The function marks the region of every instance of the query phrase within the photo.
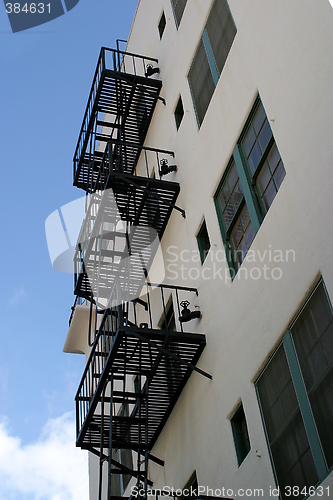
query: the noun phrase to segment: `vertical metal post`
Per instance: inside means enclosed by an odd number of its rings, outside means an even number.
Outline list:
[[[177,306],[179,317],[181,316],[180,306],[179,301],[178,290],[176,287],[175,291],[176,289],[176,296]],[[183,332],[183,327],[181,322],[178,323],[180,323],[180,327],[182,334]]]
[[[108,471],[108,497],[106,498],[110,499],[111,495],[112,472],[112,427],[113,405],[113,376],[111,372],[109,382],[110,380],[110,413],[109,434],[109,450]]]

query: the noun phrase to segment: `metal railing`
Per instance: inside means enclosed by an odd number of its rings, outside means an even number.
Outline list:
[[[73,319],[73,318],[75,311],[77,305],[87,305],[87,300],[82,297],[78,296],[76,296],[75,299],[73,306],[71,306],[71,314],[69,320],[69,326],[70,326]]]
[[[103,76],[104,71],[109,70],[118,73],[124,73],[136,76],[145,76],[147,66],[158,62],[157,59],[123,51],[102,47],[100,53],[92,84],[77,144],[74,156],[74,180],[82,153],[87,144],[88,138],[88,132],[91,127],[91,121],[94,117],[96,99],[98,96],[100,83]]]
[[[138,172],[139,159],[143,154],[143,160],[144,166],[138,174],[148,178],[154,173],[155,177],[161,179],[161,166],[162,162],[168,164],[171,158],[175,157],[174,152],[166,150],[142,146],[136,143],[120,141],[115,139],[109,139],[107,143],[96,179],[93,187],[92,192],[103,189],[107,186],[109,175],[113,173],[129,173],[137,176]]]
[[[78,242],[74,258],[74,264],[75,286],[78,279],[78,275],[83,272],[83,268],[82,264],[86,257],[87,249],[89,249],[98,235],[97,218],[100,223],[102,219],[100,211],[100,206],[105,207],[105,198],[108,197],[108,190],[104,191],[108,184],[108,180],[110,175],[118,173],[129,173],[128,164],[129,158],[134,158],[138,153],[142,153],[142,163],[140,160],[140,166],[136,159],[133,163],[133,168],[129,171],[132,175],[146,178],[150,179],[153,171],[160,181],[162,179],[160,168],[161,162],[169,161],[170,158],[174,158],[174,152],[166,150],[141,146],[134,143],[125,143],[115,140],[109,140],[102,160],[95,184],[86,213],[85,219],[83,221],[78,238]],[[114,217],[108,216],[108,220],[113,222],[113,227],[108,228],[109,233],[116,232],[116,223],[120,219],[115,212]],[[138,166],[141,168],[138,173]]]
[[[166,297],[166,293],[172,294],[172,303],[175,304],[174,316],[181,315],[180,299],[190,293],[198,295],[197,289],[193,288],[161,284],[146,283],[146,294],[131,302],[121,301],[117,282],[113,288],[108,305],[104,312],[101,323],[96,333],[95,340],[76,394],[77,432],[78,436],[88,414],[97,388],[106,366],[110,354],[113,348],[118,330],[122,328],[149,329],[154,330],[167,329],[168,318],[167,317],[170,306],[170,298]],[[180,332],[184,332],[182,322],[177,323]],[[137,315],[138,306],[144,314]],[[156,318],[156,309],[160,313]]]

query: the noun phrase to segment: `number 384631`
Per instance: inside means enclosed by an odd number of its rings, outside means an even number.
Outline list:
[[[37,13],[41,14],[46,13],[50,13],[51,9],[51,5],[50,3],[46,4],[42,3],[25,3],[22,7],[20,3],[6,3],[6,10],[7,14],[12,14],[12,13],[16,14],[23,13],[29,14],[27,13],[33,14]]]

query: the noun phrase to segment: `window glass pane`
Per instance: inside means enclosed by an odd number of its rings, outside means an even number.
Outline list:
[[[250,218],[246,204],[245,204],[235,225],[230,233],[234,248],[236,259],[240,263],[243,261],[247,253],[249,247],[253,239],[251,239],[251,235],[253,235],[253,231],[251,222]],[[248,231],[248,239],[243,237],[246,231]]]
[[[257,110],[254,116],[253,121],[253,125],[257,136],[259,133],[261,128],[264,121],[266,117],[266,115],[261,102],[260,102]]]
[[[215,87],[212,75],[202,40],[199,43],[198,49],[193,61],[188,77],[189,82],[199,123],[201,125],[214,91]]]
[[[282,162],[281,160],[274,174],[274,179],[277,190],[278,190],[285,176],[285,170]]]
[[[172,2],[176,19],[177,23],[178,27],[179,25],[181,20],[187,1],[188,0],[172,0]]]
[[[250,222],[250,218],[249,213],[247,209],[247,207],[246,207],[242,210],[241,217],[242,223],[244,231],[245,231]]]
[[[237,185],[236,185],[232,194],[232,197],[236,211],[241,202],[243,198],[243,194],[240,183],[239,181]]]
[[[235,214],[235,211],[233,206],[232,201],[230,201],[227,206],[224,212],[223,211],[223,215],[225,222],[226,228],[228,228]]]
[[[249,165],[252,173],[253,175],[258,165],[261,158],[261,153],[257,142],[256,142],[248,158]]]
[[[258,140],[261,148],[261,152],[264,153],[270,139],[272,135],[272,132],[269,124],[267,120],[266,120],[262,128],[258,137]]]
[[[275,143],[271,147],[267,157],[267,161],[263,165],[259,174],[257,178],[257,183],[258,191],[263,201],[266,211],[268,211],[285,176],[285,170],[278,150]]]
[[[222,189],[219,198],[222,210],[225,208],[226,204],[230,197],[230,193],[229,191],[228,184],[226,184]]]
[[[280,159],[280,156],[277,148],[275,143],[274,143],[268,155],[267,160],[269,164],[272,173],[275,169]]]
[[[267,212],[272,203],[275,197],[276,193],[275,185],[274,184],[272,180],[271,180],[262,198]]]
[[[241,239],[243,236],[243,232],[240,220],[238,220],[238,221],[233,229],[231,234],[235,248],[237,248]]]
[[[301,416],[296,395],[283,346],[281,345],[267,366],[257,382],[257,387],[269,443],[276,472],[283,499],[287,499],[285,486],[299,486],[299,488],[313,486],[318,482],[318,478],[305,429]],[[304,498],[303,494],[298,498]]]
[[[249,224],[248,228],[246,230],[245,236],[247,247],[249,248],[254,238],[254,233],[253,229],[252,224]]]
[[[269,170],[269,168],[267,163],[266,161],[263,167],[264,168],[262,168],[257,180],[260,192],[262,195],[265,190],[267,186],[267,185],[271,178],[271,174]]]
[[[255,141],[255,135],[252,127],[250,125],[250,127],[243,141],[243,145],[247,158],[252,148]]]
[[[206,28],[212,50],[219,73],[221,74],[223,68],[237,31],[226,0],[215,0],[206,24]]]
[[[238,175],[235,163],[233,163],[233,165],[228,176],[228,181],[230,188],[231,192],[239,178]]]
[[[224,220],[226,228],[227,230],[232,222],[236,212],[243,199],[243,191],[239,179],[235,163],[233,160],[229,173],[226,178],[223,186],[219,195],[220,204],[223,212],[222,213]]]
[[[327,463],[329,468],[333,466],[333,315],[323,285],[320,284],[297,320],[291,331],[313,413]]]

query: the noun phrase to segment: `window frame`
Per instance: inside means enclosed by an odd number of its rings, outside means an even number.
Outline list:
[[[267,367],[277,353],[280,348],[283,347],[293,385],[297,399],[302,421],[304,425],[309,443],[312,457],[319,480],[315,487],[317,487],[333,472],[333,467],[328,467],[313,413],[307,392],[300,363],[292,335],[292,329],[319,287],[322,286],[327,301],[333,317],[333,310],[332,303],[323,279],[321,276],[302,305],[292,321],[278,344],[256,378],[254,382],[255,389],[267,446],[275,479],[277,486],[279,483],[272,453],[258,389],[258,382]]]
[[[231,278],[233,280],[246,257],[246,253],[240,264],[232,255],[236,255],[231,240],[230,235],[236,223],[237,219],[244,205],[244,200],[239,206],[228,228],[226,227],[222,211],[219,200],[219,197],[234,162],[235,163],[246,206],[251,220],[254,236],[248,250],[252,244],[261,225],[271,206],[264,210],[259,201],[260,197],[254,184],[250,168],[248,164],[242,143],[251,123],[260,104],[261,104],[268,122],[268,117],[264,106],[259,93],[255,99],[247,119],[220,181],[214,195],[214,201],[221,233],[224,245]],[[259,163],[254,173],[257,177],[258,176],[274,143],[277,147],[272,128],[271,130],[272,134]],[[281,186],[280,186],[275,195],[273,202]]]
[[[254,195],[254,201],[258,218],[261,224],[267,213],[271,205],[266,210],[266,208],[262,199],[258,185],[258,178],[273,146],[275,144],[283,166],[284,166],[281,156],[277,147],[274,135],[268,119],[268,117],[259,94],[258,94],[253,104],[250,112],[237,143],[242,163],[245,168],[245,172],[248,183],[251,184]],[[248,162],[243,144],[245,138],[253,121],[255,115],[261,103],[271,130],[271,136],[262,154],[261,158],[253,174]],[[279,187],[276,191],[275,197],[281,187]],[[285,168],[284,168],[285,174],[286,174]],[[274,178],[273,181],[275,185]]]
[[[234,247],[231,237],[231,233],[235,226],[242,210],[246,206],[249,213],[254,235],[253,241],[261,223],[259,220],[253,197],[248,185],[246,174],[244,167],[240,158],[240,153],[237,144],[230,159],[214,196],[214,201],[222,237],[225,247],[226,255],[232,280],[238,271],[242,263],[238,263],[236,259],[232,256],[237,252]],[[233,164],[235,164],[239,180],[243,193],[243,198],[236,211],[231,222],[227,229],[224,219],[219,199],[220,194],[224,186],[228,176],[232,168]],[[243,261],[245,258],[246,254],[245,253]]]
[[[234,42],[237,32],[237,27],[230,8],[228,0],[213,0],[210,7],[203,31],[196,47],[189,71],[188,70],[187,79],[189,86],[198,127],[200,129],[203,122],[211,101],[217,85]],[[215,4],[217,1],[224,1],[228,10],[235,29],[235,31],[226,57],[220,72],[218,67],[208,33],[207,26],[211,14]],[[210,97],[209,98],[207,106],[203,113],[202,120],[200,121],[195,100],[190,78],[190,74],[195,62],[201,43],[203,44],[205,54],[212,79],[214,87]]]
[[[172,9],[174,17],[177,30],[178,30],[186,7],[187,3],[188,0],[185,1],[185,4],[179,20],[179,22],[178,23],[176,12],[176,8],[174,4],[173,0],[170,0],[171,2]],[[177,1],[178,3],[178,0]]]

